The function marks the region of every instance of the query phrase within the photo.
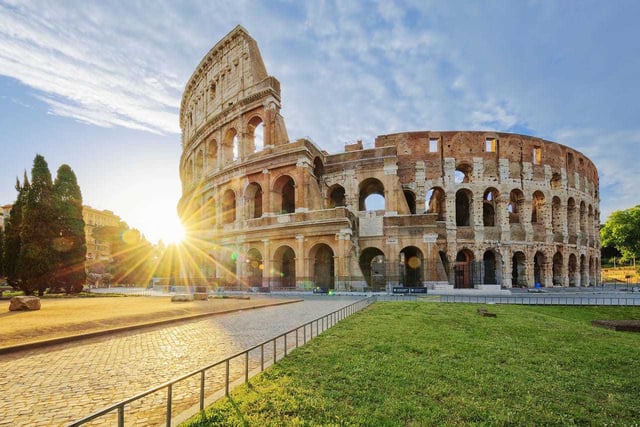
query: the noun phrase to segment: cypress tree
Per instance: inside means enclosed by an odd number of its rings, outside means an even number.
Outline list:
[[[58,237],[59,231],[55,226],[56,222],[56,214],[54,205],[51,173],[43,156],[35,155],[31,176],[31,184],[27,193],[23,211],[20,253],[17,266],[18,275],[21,281],[20,287],[26,295],[32,295],[36,290],[41,297],[52,282],[58,260],[58,253],[54,249],[54,239]]]
[[[56,285],[69,293],[77,293],[81,291],[86,280],[85,262],[86,258],[86,251],[85,224],[82,214],[82,197],[75,173],[68,165],[64,164],[59,167],[53,186],[53,190],[56,216],[56,227],[59,231],[58,235],[54,240],[54,248],[58,253],[58,262],[56,276]]]
[[[10,211],[9,217],[5,224],[3,268],[8,284],[15,288],[19,288],[19,276],[17,270],[18,261],[21,248],[21,238],[23,211],[27,193],[28,193],[30,186],[28,178],[25,171],[23,185],[17,178],[15,187],[18,192],[17,198]]]

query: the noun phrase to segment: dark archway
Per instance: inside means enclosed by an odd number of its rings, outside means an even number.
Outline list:
[[[335,285],[334,254],[333,248],[326,244],[318,244],[311,249],[311,257],[313,260],[313,281],[315,286],[328,289],[334,289]]]
[[[295,251],[288,246],[281,246],[276,251],[274,255],[274,261],[277,277],[275,279],[275,283],[276,287],[290,288],[295,287],[296,283]]]
[[[426,200],[427,208],[426,212],[432,214],[437,214],[437,221],[445,221],[446,203],[446,199],[444,191],[438,187],[434,187],[429,190],[426,195]]]
[[[400,266],[402,270],[401,278],[403,287],[423,287],[423,276],[424,270],[423,266],[424,260],[422,252],[420,249],[414,246],[409,246],[402,249],[400,253]]]
[[[412,191],[408,190],[404,190],[404,194],[408,207],[410,214],[416,214],[416,199],[415,195]]]
[[[360,183],[359,189],[359,211],[377,210],[368,205],[372,204],[376,205],[380,203],[380,198],[384,201],[385,193],[383,184],[378,180],[374,178],[369,178]],[[381,209],[385,209],[384,204]],[[373,197],[376,195],[379,197]]]
[[[247,266],[247,280],[248,286],[253,287],[262,287],[263,279],[263,261],[262,256],[259,250],[253,248],[248,251],[246,260]]]
[[[577,258],[574,254],[570,254],[569,257],[568,266],[568,270],[569,286],[571,287],[575,287],[577,283],[577,267],[578,269],[577,262]]]
[[[484,192],[483,201],[483,225],[486,227],[492,227],[497,225],[497,220],[496,215],[497,209],[497,200],[499,196],[499,192],[494,188],[489,188]]]
[[[256,183],[251,183],[247,188],[245,192],[246,218],[250,219],[255,218],[260,218],[263,213],[262,202],[263,198],[263,194],[262,189],[260,185]]]
[[[499,284],[498,277],[500,270],[498,258],[493,250],[489,250],[484,253],[483,258],[484,273],[483,282],[485,284]]]
[[[284,175],[277,179],[274,185],[274,192],[276,196],[276,208],[280,209],[278,213],[283,214],[295,212],[295,184],[292,178],[288,175]]]
[[[519,251],[514,253],[512,260],[512,287],[527,287],[526,266],[526,255],[522,252]]]
[[[386,261],[384,253],[379,248],[370,247],[363,250],[360,255],[359,264],[368,287],[375,291],[385,290],[386,286]]]
[[[556,252],[553,257],[552,273],[553,275],[553,286],[562,286],[564,282],[563,277],[563,257],[560,252]]]
[[[222,222],[226,224],[234,222],[236,219],[236,199],[234,191],[230,189],[224,193],[222,203],[222,210],[223,220]]]
[[[545,273],[546,259],[545,254],[539,251],[535,253],[534,260],[534,284],[543,287],[545,286]]]
[[[471,217],[472,219],[472,194],[469,190],[463,189],[456,192],[456,226],[471,226],[472,224]]]
[[[456,257],[455,268],[455,280],[454,287],[459,289],[468,288],[474,288],[473,277],[473,265],[474,255],[469,249],[464,249],[459,251]]]

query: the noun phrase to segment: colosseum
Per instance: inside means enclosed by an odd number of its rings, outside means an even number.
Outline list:
[[[268,75],[256,42],[243,27],[237,26],[206,54],[188,81],[181,104],[182,151],[180,169],[183,193],[177,209],[196,250],[190,275],[212,283],[273,290],[282,289],[317,289],[388,291],[393,287],[445,290],[553,286],[590,286],[598,284],[600,265],[598,173],[593,163],[583,154],[564,145],[534,137],[509,133],[473,131],[420,131],[377,136],[372,147],[365,147],[361,141],[346,145],[343,152],[330,154],[308,139],[290,140],[281,113],[280,81]]]

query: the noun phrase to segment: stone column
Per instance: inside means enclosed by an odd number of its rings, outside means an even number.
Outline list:
[[[309,259],[305,257],[304,244],[305,239],[304,235],[298,234],[296,237],[297,244],[296,253],[295,263],[296,267],[296,287],[300,288],[303,281],[299,278],[302,277],[310,278],[310,272],[308,267]]]
[[[271,279],[273,275],[272,271],[271,252],[270,248],[269,239],[262,239],[263,246],[262,263],[263,261],[262,287],[270,287]]]

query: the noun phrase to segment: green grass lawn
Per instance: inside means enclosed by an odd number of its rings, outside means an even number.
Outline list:
[[[340,425],[394,426],[399,425],[636,425],[640,422],[640,334],[591,327],[590,321],[596,319],[640,319],[640,307],[560,307],[387,302],[375,304],[330,329],[265,372],[208,409],[205,415],[190,419],[190,426]],[[476,313],[479,306],[497,314],[497,318],[481,317]]]

